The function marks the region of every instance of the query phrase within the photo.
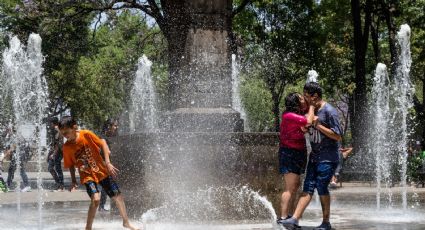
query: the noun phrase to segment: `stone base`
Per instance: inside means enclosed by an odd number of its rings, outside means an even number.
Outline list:
[[[240,117],[240,113],[229,108],[179,108],[174,111],[166,113],[163,118],[163,123],[161,126],[161,131],[166,132],[243,132],[243,121]]]
[[[265,209],[260,200],[254,198],[254,193],[258,191],[274,204],[278,208],[280,196],[283,189],[281,179],[278,170],[278,159],[277,154],[279,142],[278,133],[174,133],[146,133],[118,136],[111,140],[111,157],[114,164],[120,171],[118,183],[126,199],[126,204],[130,215],[139,218],[142,213],[154,208],[156,217],[183,221],[187,220],[210,219],[228,220],[269,218],[270,213]]]

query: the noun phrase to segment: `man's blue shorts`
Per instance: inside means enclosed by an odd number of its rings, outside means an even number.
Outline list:
[[[111,198],[120,194],[121,193],[117,184],[110,175],[108,177],[99,182],[99,184],[107,194],[110,198]],[[93,181],[89,181],[83,185],[87,186],[86,187],[87,194],[88,194],[91,198],[94,193],[98,193],[100,192],[97,184]]]
[[[338,164],[337,162],[310,162],[308,163],[306,176],[304,182],[303,192],[313,194],[316,187],[319,195],[329,195],[328,186]]]
[[[306,165],[307,159],[306,151],[301,151],[294,149],[282,147],[280,147],[279,152],[279,170],[281,174],[292,173],[294,173],[299,175],[304,174]]]

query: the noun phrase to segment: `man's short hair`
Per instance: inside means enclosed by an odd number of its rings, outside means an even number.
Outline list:
[[[310,95],[314,95],[316,92],[318,96],[320,98],[322,98],[322,89],[318,83],[316,82],[309,82],[304,85],[304,92],[308,93]]]

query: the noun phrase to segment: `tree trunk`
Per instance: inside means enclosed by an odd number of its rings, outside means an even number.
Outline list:
[[[375,64],[377,64],[380,62],[381,62],[379,43],[379,15],[378,18],[375,23],[372,23],[371,26],[371,34],[372,44],[375,60]]]
[[[397,57],[396,36],[396,28],[393,21],[393,13],[391,12],[395,11],[395,6],[390,4],[390,5],[385,3],[385,0],[381,0],[381,5],[385,19],[388,31],[389,36],[388,37],[389,46],[390,50],[391,62],[390,61],[391,67],[390,69],[391,73],[390,77],[393,78],[395,77],[397,70],[397,64],[398,60]]]
[[[274,124],[273,131],[278,132],[280,131],[280,99],[278,93],[274,92],[274,90],[271,91],[272,96],[273,106],[272,110],[274,118]]]
[[[362,29],[362,18],[359,0],[352,0],[351,5],[354,29],[354,40],[355,62],[355,79],[356,87],[351,101],[350,102],[350,112],[353,142],[353,147],[359,152],[365,145],[365,134],[364,119],[366,116],[367,110],[366,71],[366,58],[367,46],[369,38],[369,32],[371,21],[371,6],[372,8],[371,0],[366,0],[365,14],[364,18],[365,18],[364,26]]]

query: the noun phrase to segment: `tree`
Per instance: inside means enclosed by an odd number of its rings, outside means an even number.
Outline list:
[[[350,100],[350,114],[352,123],[351,128],[353,139],[353,146],[357,151],[365,147],[365,133],[362,126],[364,117],[367,115],[367,87],[366,76],[367,72],[366,65],[366,58],[369,40],[369,36],[371,23],[372,6],[372,0],[366,0],[364,7],[361,7],[360,0],[351,0],[351,12],[353,19],[354,57],[355,79],[355,87],[353,96]],[[362,19],[364,16],[364,23]]]
[[[313,28],[310,24],[315,16],[312,1],[297,2],[289,1],[258,1],[234,18],[235,29],[236,38],[242,42],[242,56],[247,67],[245,71],[251,73],[252,76],[257,77],[264,80],[266,88],[269,90],[272,100],[272,106],[271,110],[273,114],[274,120],[273,131],[279,131],[281,101],[287,86],[305,78],[308,68],[314,67],[317,54],[317,45],[315,40],[307,39],[315,36]],[[305,28],[303,31],[298,28]]]
[[[161,43],[161,33],[157,27],[149,27],[143,17],[139,14],[135,14],[128,10],[124,10],[118,14],[114,12],[109,12],[106,21],[101,24],[96,30],[92,29],[93,35],[88,35],[94,37],[89,54],[81,57],[78,66],[78,70],[74,80],[75,84],[75,88],[69,93],[66,101],[72,109],[74,114],[89,124],[93,124],[96,127],[101,127],[103,121],[110,117],[118,117],[123,110],[127,109],[126,104],[131,90],[139,58],[144,54],[154,60],[158,65],[164,62],[164,44]],[[82,100],[89,103],[81,103]]]
[[[9,32],[25,37],[31,32],[38,32],[43,40],[42,51],[45,56],[44,73],[48,81],[51,106],[51,117],[68,109],[87,126],[98,128],[107,116],[116,116],[123,109],[131,86],[138,58],[145,52],[159,66],[164,63],[164,51],[165,47],[159,28],[148,26],[144,16],[127,10],[117,12],[113,11],[105,11],[103,15],[106,21],[99,23],[93,20],[97,14],[90,12],[81,12],[89,3],[46,1],[34,1],[30,3],[13,3],[0,5],[2,10],[5,14],[1,22]]]
[[[73,80],[78,66],[79,58],[83,55],[87,53],[89,44],[89,26],[91,22],[92,14],[82,15],[78,17],[68,17],[66,16],[72,14],[85,4],[81,3],[72,5],[64,4],[68,1],[22,1],[10,0],[1,3],[0,8],[2,13],[0,25],[8,32],[18,36],[22,41],[26,41],[28,36],[32,32],[37,33],[43,38],[42,47],[42,51],[45,56],[44,71],[49,87],[49,94],[51,98],[50,113],[52,116],[65,111],[68,107],[63,105],[63,100],[74,84]]]

